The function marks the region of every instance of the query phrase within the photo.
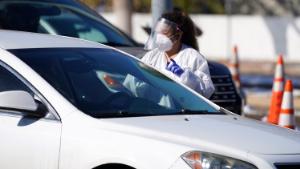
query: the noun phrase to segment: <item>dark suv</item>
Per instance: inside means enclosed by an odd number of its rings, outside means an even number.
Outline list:
[[[118,48],[140,58],[145,52],[142,47],[142,45],[138,43],[114,26],[107,21],[101,16],[78,1],[70,0],[13,0],[0,0],[0,28],[4,29],[26,31],[40,33],[44,33],[56,35],[61,35],[79,38],[94,41]],[[241,114],[242,103],[241,98],[236,89],[232,80],[231,75],[227,67],[217,62],[208,61],[211,76],[216,90],[210,99],[212,101],[220,106],[237,114]]]

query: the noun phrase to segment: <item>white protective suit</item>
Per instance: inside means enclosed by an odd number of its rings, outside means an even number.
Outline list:
[[[214,90],[214,86],[211,79],[209,70],[207,62],[201,54],[196,50],[186,45],[182,44],[182,48],[179,52],[173,59],[184,71],[180,77],[179,77],[166,69],[167,59],[164,52],[159,51],[158,49],[154,49],[145,54],[145,56],[141,59],[145,63],[151,65],[172,79],[183,84],[184,84],[202,95],[207,98],[208,98],[213,94]]]

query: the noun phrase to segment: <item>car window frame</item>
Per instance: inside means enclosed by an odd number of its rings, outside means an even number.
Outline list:
[[[176,83],[187,90],[192,93],[196,96],[201,98],[201,100],[210,106],[218,112],[220,112],[220,107],[211,102],[207,99],[202,96],[193,90],[192,90],[186,86],[173,80],[167,76],[166,76],[161,72],[157,70],[153,67],[150,65],[144,63],[139,59],[129,55],[121,51],[116,50],[119,52],[119,53],[128,56],[128,57],[136,62],[143,64],[147,67],[152,70],[152,69],[158,72],[166,78]],[[8,51],[12,53],[15,55],[15,56],[22,60],[22,57],[18,55],[15,51],[24,50],[48,50],[46,49],[54,50],[56,47],[52,48],[39,48],[21,49],[13,49]],[[77,50],[82,49],[91,49],[96,50],[97,48],[81,47],[58,47],[60,50],[73,49]],[[73,104],[70,100],[66,98],[66,99],[78,109],[80,108],[78,106]],[[114,50],[115,49],[107,48],[99,48],[100,49],[110,50]],[[38,70],[37,72],[33,67],[31,67],[33,70],[39,74]],[[87,112],[81,111],[85,113],[83,114],[88,114]],[[24,61],[23,61],[25,64],[30,65]],[[46,79],[45,80],[51,85]],[[56,88],[55,89],[60,93]],[[214,113],[213,113],[211,114],[216,114]],[[223,113],[225,114],[224,111]],[[56,49],[55,51],[57,51]]]
[[[55,109],[47,99],[27,80],[19,73],[15,70],[9,65],[4,62],[5,61],[0,60],[0,66],[4,68],[6,71],[10,73],[14,76],[29,89],[30,89],[34,96],[38,97],[38,98],[41,102],[43,104],[47,107],[48,111],[46,115],[43,117],[38,119],[40,119],[49,120],[61,122],[61,119],[59,115]],[[25,115],[21,112],[23,111],[6,111],[2,109],[0,112],[1,113],[11,115],[21,116]]]

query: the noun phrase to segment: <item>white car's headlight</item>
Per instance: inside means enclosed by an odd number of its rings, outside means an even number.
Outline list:
[[[184,154],[181,156],[184,161],[193,169],[256,169],[258,168],[249,163],[236,159],[229,157],[224,156],[206,152],[192,151],[193,152],[188,152]]]

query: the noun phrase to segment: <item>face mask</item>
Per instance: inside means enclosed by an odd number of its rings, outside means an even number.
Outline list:
[[[161,34],[157,34],[156,36],[156,40],[155,42],[159,50],[165,52],[165,51],[169,51],[172,48],[173,44],[173,43],[170,38],[169,38],[165,35]]]

